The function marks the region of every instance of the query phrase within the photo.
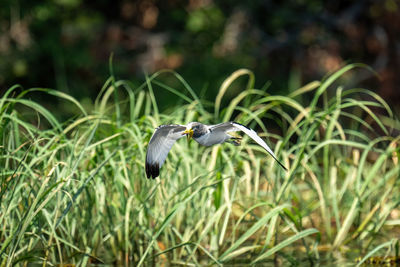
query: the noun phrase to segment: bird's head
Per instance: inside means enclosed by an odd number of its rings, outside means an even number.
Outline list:
[[[189,141],[192,137],[196,138],[201,136],[206,129],[205,125],[202,124],[198,122],[190,122],[191,123],[187,124],[186,129],[182,134],[184,135],[186,134]]]

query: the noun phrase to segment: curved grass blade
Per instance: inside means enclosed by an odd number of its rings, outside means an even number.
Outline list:
[[[376,247],[371,251],[364,256],[357,264],[356,266],[362,266],[364,262],[378,251],[386,247],[390,247],[392,245],[393,241],[388,241]]]
[[[86,111],[80,103],[73,97],[65,93],[53,89],[45,88],[34,88],[24,91],[25,93],[39,91],[37,92],[42,92],[55,96],[59,98],[64,99],[72,103],[81,111],[84,116],[86,116],[88,115]]]
[[[233,244],[232,244],[230,248],[225,251],[219,258],[220,261],[226,261],[232,258],[228,257],[228,255],[235,255],[237,254],[232,254],[238,247],[257,231],[261,229],[263,227],[265,227],[266,223],[274,216],[278,214],[285,208],[291,207],[290,206],[289,204],[283,204],[271,210],[259,220],[248,230]]]
[[[308,236],[313,234],[320,233],[317,229],[311,228],[313,229],[308,229],[300,232],[295,235],[288,238],[281,242],[277,245],[267,251],[255,259],[251,264],[255,264],[260,261],[267,258],[275,253],[298,240],[302,239]]]
[[[255,80],[253,72],[247,69],[239,69],[231,74],[228,78],[226,78],[222,84],[216,97],[214,109],[214,118],[217,122],[219,115],[221,102],[223,97],[227,90],[234,81],[239,77],[244,75],[248,75],[249,76],[249,80],[245,91],[254,87],[254,80]]]
[[[74,194],[72,197],[72,198],[65,209],[60,217],[57,221],[55,228],[59,227],[58,226],[69,211],[72,206],[72,205],[76,200],[83,190],[87,185],[89,182],[100,170],[114,155],[117,151],[118,150],[115,150],[109,155],[107,157],[104,161],[99,164],[99,165],[83,183]]]
[[[44,118],[50,123],[52,127],[58,129],[61,133],[62,129],[61,125],[58,121],[50,112],[41,105],[35,102],[29,100],[23,99],[9,99],[9,101],[15,103],[19,103],[31,108],[32,109],[43,115]]]

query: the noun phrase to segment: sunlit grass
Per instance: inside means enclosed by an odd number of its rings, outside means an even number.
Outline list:
[[[176,73],[169,71],[159,72],[147,78],[142,86],[134,88],[126,81],[116,81],[113,76],[106,82],[95,102],[93,110],[87,110],[74,98],[54,90],[36,88],[28,90],[15,86],[9,89],[0,100],[1,163],[3,167],[0,174],[0,253],[3,266],[33,262],[53,265],[70,263],[74,264],[103,263],[146,265],[165,262],[195,265],[271,261],[277,258],[290,262],[333,260],[337,252],[351,252],[357,256],[387,255],[396,256],[398,252],[399,216],[399,137],[391,135],[394,126],[400,123],[383,99],[366,89],[344,89],[340,78],[355,68],[365,66],[354,64],[345,67],[321,81],[312,82],[286,96],[269,95],[265,90],[254,89],[254,75],[249,70],[238,70],[223,83],[214,103],[202,101],[186,81]],[[207,148],[181,140],[173,146],[158,180],[145,179],[144,161],[147,143],[156,126],[163,124],[195,121],[210,124],[233,120],[254,128],[275,148],[275,152],[289,169],[287,173],[261,148],[244,137],[242,147],[226,144]],[[74,106],[79,115],[61,123],[46,107],[29,99],[29,94],[50,94]],[[155,90],[167,90],[183,103],[167,113],[159,112]],[[220,103],[233,82],[242,75],[249,76],[248,86],[225,107]],[[174,76],[181,84],[181,88],[173,88],[159,81],[162,75]]]

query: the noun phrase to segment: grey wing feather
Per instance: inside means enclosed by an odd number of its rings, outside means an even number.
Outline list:
[[[160,125],[155,131],[152,136],[148,145],[146,156],[146,174],[147,178],[156,178],[159,174],[159,170],[163,164],[170,150],[175,142],[179,139],[184,136],[182,133],[187,127],[180,125]]]
[[[213,131],[229,132],[232,131],[239,131],[239,129],[234,126],[234,122],[225,122],[223,123],[222,123],[210,126],[210,130]]]
[[[212,131],[216,130],[217,131],[226,131],[224,132],[240,131],[244,132],[246,134],[252,139],[265,149],[277,162],[281,167],[287,171],[287,168],[279,161],[274,153],[266,143],[259,137],[255,131],[239,123],[235,122],[227,122],[215,125],[211,128]]]

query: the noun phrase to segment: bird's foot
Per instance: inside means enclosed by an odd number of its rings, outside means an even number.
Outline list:
[[[241,143],[242,138],[238,137],[231,137],[233,138],[229,139],[229,142],[236,146],[239,146]]]

